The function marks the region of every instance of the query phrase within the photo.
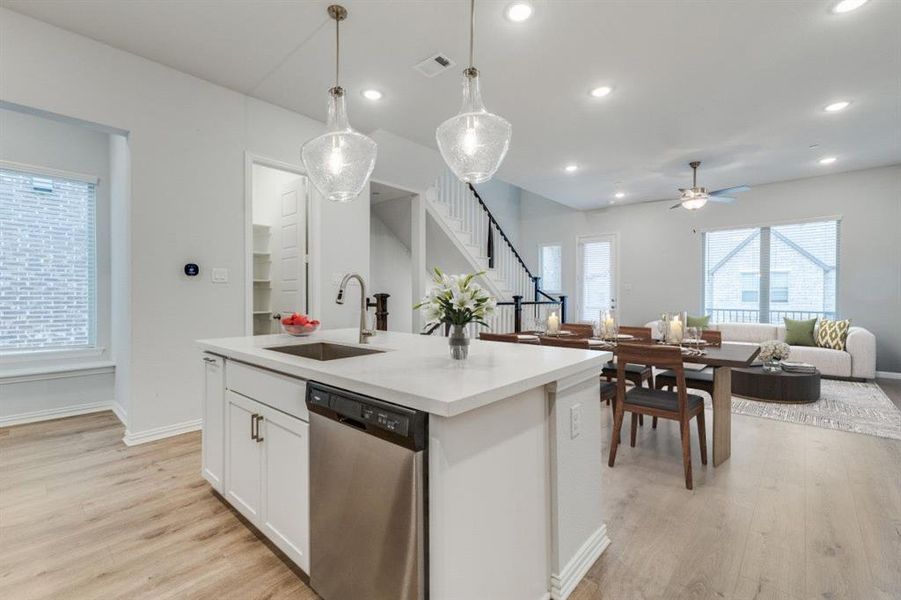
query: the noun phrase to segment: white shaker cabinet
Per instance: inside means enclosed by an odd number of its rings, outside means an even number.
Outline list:
[[[220,495],[224,492],[225,445],[224,438],[225,414],[225,360],[221,357],[205,353],[202,358],[203,376],[202,415],[203,419],[202,436],[202,475]]]
[[[305,572],[309,572],[309,423],[230,390],[225,393],[226,403],[226,439],[225,498],[231,504]]]

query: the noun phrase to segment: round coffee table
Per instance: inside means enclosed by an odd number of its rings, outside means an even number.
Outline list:
[[[732,369],[732,393],[737,396],[762,401],[784,403],[811,403],[820,399],[820,375],[819,371],[812,373],[792,373],[781,371],[773,373],[765,372],[761,365],[752,367]]]

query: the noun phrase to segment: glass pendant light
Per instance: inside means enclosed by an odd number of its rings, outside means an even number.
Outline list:
[[[306,142],[301,149],[301,157],[309,177],[321,194],[331,201],[350,202],[360,194],[374,169],[377,153],[377,144],[370,138],[352,129],[347,119],[344,89],[339,84],[339,64],[340,48],[339,23],[347,17],[347,10],[339,5],[330,5],[327,10],[329,15],[336,23],[336,69],[335,86],[329,90],[327,132]]]
[[[463,102],[459,113],[441,124],[437,129],[436,136],[439,149],[445,162],[458,178],[467,183],[480,183],[490,180],[499,167],[508,151],[513,128],[507,120],[486,110],[482,102],[478,78],[479,72],[473,65],[474,25],[475,21],[474,8],[475,0],[471,0],[470,45],[470,65],[463,73]]]

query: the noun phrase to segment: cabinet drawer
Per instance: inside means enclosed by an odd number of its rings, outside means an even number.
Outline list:
[[[307,407],[305,403],[306,387],[305,381],[230,360],[226,372],[226,386],[230,390],[305,421],[309,420]]]

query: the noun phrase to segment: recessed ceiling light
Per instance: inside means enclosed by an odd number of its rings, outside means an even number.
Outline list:
[[[579,166],[575,164],[572,164],[565,166],[565,171],[569,173],[572,173],[578,170]]]
[[[832,12],[838,14],[850,12],[859,8],[865,4],[869,0],[841,0],[833,6]]]
[[[624,194],[626,193],[621,191],[615,193],[615,198],[620,199],[624,198],[626,194]]]
[[[610,86],[605,85],[605,86],[596,87],[589,92],[592,97],[599,98],[605,97],[611,93],[613,88]]]
[[[818,160],[819,164],[824,165],[832,164],[832,163],[836,162],[837,158],[835,157],[825,157]]]
[[[380,100],[383,96],[382,92],[378,90],[374,89],[366,89],[361,92],[363,97],[369,100],[374,101]]]
[[[837,112],[843,110],[848,107],[852,103],[849,101],[838,101],[825,106],[824,109],[827,112]]]
[[[533,15],[533,8],[531,4],[527,2],[515,2],[506,7],[505,14],[510,21],[517,22],[522,22],[527,20]]]

